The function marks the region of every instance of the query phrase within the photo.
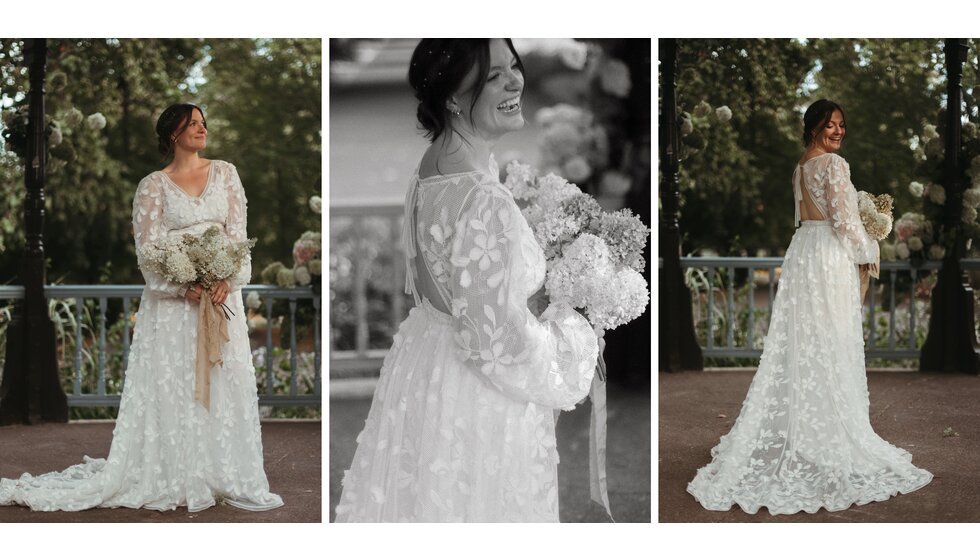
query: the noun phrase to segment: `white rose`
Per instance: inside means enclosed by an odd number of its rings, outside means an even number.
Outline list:
[[[920,251],[923,247],[923,243],[921,239],[917,236],[913,236],[908,239],[908,248],[913,251]]]
[[[258,293],[259,292],[251,291],[246,298],[245,302],[248,309],[256,310],[261,307],[261,299]]]
[[[909,184],[909,189],[910,193],[917,197],[921,197],[924,191],[924,185],[918,182],[914,181]]]
[[[719,107],[715,110],[716,115],[720,122],[726,122],[732,119],[733,115],[731,109],[726,105]]]
[[[930,184],[928,191],[928,198],[935,203],[940,205],[944,204],[946,199],[945,190],[941,185],[934,184]]]
[[[320,196],[311,196],[309,200],[309,205],[312,211],[317,214],[322,214],[322,200]]]
[[[711,106],[707,102],[703,100],[697,104],[693,110],[692,113],[695,117],[702,118],[706,117],[711,114],[712,110]]]
[[[937,245],[931,245],[929,249],[928,254],[929,258],[933,260],[942,260],[945,256],[945,248],[941,246]]]
[[[908,245],[904,242],[899,242],[895,247],[895,252],[897,257],[904,260],[909,258],[910,253]]]
[[[964,207],[963,209],[962,220],[964,223],[971,224],[976,222],[978,215],[977,208],[969,207]]]
[[[923,129],[923,135],[922,135],[924,143],[929,143],[930,140],[934,139],[939,138],[936,126],[932,124],[926,124]]]
[[[107,123],[105,117],[100,113],[98,112],[90,115],[86,118],[86,122],[90,129],[95,130],[100,130],[105,128]]]
[[[896,254],[896,247],[889,243],[882,243],[880,246],[880,259],[883,261],[891,261],[895,260]]]

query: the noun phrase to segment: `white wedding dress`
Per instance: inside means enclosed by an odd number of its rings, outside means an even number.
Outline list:
[[[231,292],[225,302],[235,314],[228,326],[229,341],[222,348],[223,365],[212,368],[210,411],[194,399],[196,340],[198,305],[182,297],[188,286],[174,285],[148,269],[139,257],[144,244],[169,235],[200,234],[211,225],[221,226],[234,241],[246,240],[246,198],[235,166],[215,159],[210,166],[207,185],[199,197],[190,197],[161,172],[154,172],[140,182],[133,203],[133,226],[138,258],[146,283],[137,317],[116,425],[108,459],[84,458],[84,462],[60,472],[0,480],[0,505],[22,505],[38,511],[75,511],[98,507],[122,507],[171,510],[181,506],[195,512],[212,506],[219,500],[242,509],[267,510],[283,505],[280,496],[270,493],[264,469],[255,379],[240,288],[249,282],[252,267],[248,261],[230,282]]]
[[[793,177],[798,225],[800,204],[806,194],[826,220],[803,221],[788,247],[761,359],[736,423],[711,452],[713,462],[700,469],[686,489],[708,510],[728,510],[736,504],[747,513],[755,513],[763,506],[772,514],[813,513],[822,507],[832,512],[920,489],[932,479],[930,472],[913,466],[910,454],[880,438],[871,427],[865,363],[859,274],[855,264],[878,262],[878,244],[866,234],[858,213],[857,198],[846,161],[834,154],[823,154],[800,165]]]
[[[496,165],[491,162],[491,173],[472,172],[413,179],[406,200],[407,291],[414,294],[417,303],[401,326],[385,359],[369,414],[350,468],[345,472],[336,522],[429,521],[558,521],[557,449],[555,435],[555,409],[571,409],[589,393],[598,353],[597,338],[586,319],[565,304],[551,304],[538,319],[528,309],[526,300],[544,284],[545,258],[509,191],[498,182]]]

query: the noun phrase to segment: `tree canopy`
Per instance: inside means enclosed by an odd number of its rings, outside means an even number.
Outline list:
[[[288,256],[293,242],[305,229],[317,229],[319,218],[305,207],[308,197],[318,192],[320,176],[321,43],[319,39],[247,40],[140,39],[61,39],[48,41],[46,110],[48,117],[49,161],[46,189],[45,253],[49,260],[48,279],[76,283],[140,283],[132,245],[131,222],[132,197],[138,180],[167,163],[157,151],[154,127],[158,114],[175,101],[200,104],[206,112],[211,134],[205,157],[228,160],[239,168],[250,204],[249,235],[260,238],[252,256],[258,264]],[[27,114],[28,77],[22,40],[0,39],[0,104],[4,110],[3,131],[7,143],[0,152],[0,282],[15,282],[23,239],[22,203],[24,195],[23,160],[16,155],[16,139],[9,136]]]

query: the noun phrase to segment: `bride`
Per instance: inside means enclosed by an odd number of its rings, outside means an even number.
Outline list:
[[[868,274],[877,277],[879,246],[867,234],[859,218],[856,193],[846,161],[836,154],[847,131],[842,107],[823,98],[811,104],[804,116],[805,153],[792,176],[798,228],[787,250],[763,354],[736,423],[711,452],[713,462],[700,469],[686,489],[707,509],[725,511],[736,505],[752,515],[765,506],[771,514],[813,513],[822,507],[832,512],[918,490],[931,481],[932,474],[911,464],[911,454],[878,437],[870,423],[861,310]]]
[[[490,148],[499,136],[522,127],[521,101],[524,83],[523,66],[509,39],[423,39],[414,51],[408,78],[418,100],[417,118],[431,142],[410,185],[406,201],[404,240],[407,254],[407,291],[415,296],[416,305],[401,325],[383,365],[373,402],[350,469],[345,473],[336,521],[558,521],[557,450],[555,436],[555,409],[571,409],[589,393],[600,341],[584,317],[565,304],[551,303],[539,317],[528,310],[529,298],[543,286],[546,259],[508,190],[500,184]]]
[[[246,240],[246,197],[235,167],[227,162],[203,159],[197,154],[206,147],[207,127],[202,111],[192,104],[176,104],[163,111],[156,126],[160,152],[173,160],[161,171],[152,172],[139,183],[133,203],[133,226],[137,256],[146,284],[137,315],[123,392],[108,459],[91,459],[60,472],[0,480],[0,505],[22,505],[38,511],[75,511],[98,507],[122,507],[171,510],[182,506],[193,512],[213,506],[219,499],[232,506],[257,511],[283,506],[280,496],[270,493],[264,469],[255,380],[240,289],[251,279],[251,261],[246,260],[238,274],[207,292],[199,285],[174,285],[150,269],[142,257],[144,245],[170,235],[201,234],[212,224],[221,227],[233,241]],[[198,304],[206,296],[216,305],[224,303],[235,313],[228,325],[229,341],[220,348],[223,364],[210,370],[210,403],[206,406],[195,399],[195,368]]]

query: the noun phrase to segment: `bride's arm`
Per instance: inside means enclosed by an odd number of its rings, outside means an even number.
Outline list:
[[[597,360],[597,340],[594,331],[583,317],[565,303],[551,303],[538,319],[528,308],[527,267],[521,245],[520,211],[507,195],[485,185],[476,187],[458,223],[452,249],[451,303],[456,342],[463,360],[471,365],[474,373],[484,376],[498,389],[516,398],[554,408],[571,408],[588,394]]]
[[[186,284],[177,284],[168,281],[161,275],[151,269],[146,262],[146,254],[152,244],[164,238],[166,234],[166,230],[163,220],[163,199],[164,195],[160,184],[151,177],[146,177],[140,182],[134,198],[132,219],[137,262],[144,278],[147,289],[156,295],[162,297],[184,297],[190,285]]]
[[[857,264],[878,262],[879,257],[879,245],[867,233],[861,221],[858,209],[856,189],[851,182],[849,169],[843,158],[834,155],[829,158],[827,173],[827,195],[832,226],[850,259]]]
[[[225,227],[226,234],[235,242],[242,242],[247,240],[246,226],[247,222],[247,201],[242,183],[235,167],[231,164],[227,164],[229,176],[228,195],[228,216]],[[240,289],[250,282],[252,273],[251,258],[251,253],[249,253],[237,274],[227,280],[230,292]]]

